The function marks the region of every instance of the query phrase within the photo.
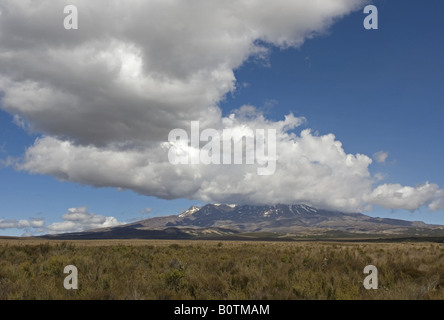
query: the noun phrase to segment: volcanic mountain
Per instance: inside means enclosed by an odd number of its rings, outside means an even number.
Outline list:
[[[303,204],[285,205],[240,205],[208,204],[202,207],[193,206],[179,215],[172,215],[152,218],[115,227],[97,229],[81,232],[43,236],[47,238],[72,239],[127,239],[131,238],[168,239],[210,238],[237,236],[235,237],[247,236],[252,237],[256,235],[273,234],[277,237],[293,235],[297,237],[335,233],[359,235],[359,234],[388,235],[407,234],[412,235],[427,232],[444,232],[444,226],[429,225],[419,221],[407,221],[395,219],[370,217],[361,213],[348,213],[317,209]]]

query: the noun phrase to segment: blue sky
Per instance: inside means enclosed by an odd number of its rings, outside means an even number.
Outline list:
[[[238,81],[249,83],[248,87],[222,105],[225,110],[247,103],[265,107],[272,117],[278,119],[290,111],[307,118],[306,126],[323,134],[332,133],[342,142],[346,152],[371,155],[381,150],[388,152],[386,163],[381,164],[374,162],[370,168],[372,172],[385,174],[384,181],[412,185],[432,181],[442,186],[444,182],[444,171],[441,166],[444,154],[442,121],[444,114],[444,41],[442,37],[444,23],[440,16],[444,9],[444,3],[439,1],[425,1],[420,4],[414,1],[377,1],[379,30],[367,30],[362,27],[364,12],[356,12],[336,23],[326,35],[309,40],[299,49],[273,50],[269,67],[259,67],[254,63],[246,64],[237,71]],[[430,212],[423,208],[413,212],[402,210],[387,210],[377,207],[366,214],[377,216],[426,221],[430,223],[444,224],[444,212]],[[266,108],[271,103],[274,107]]]
[[[376,152],[387,152],[384,163],[374,161],[367,167],[372,177],[381,177],[374,187],[384,184],[416,187],[428,181],[439,186],[438,195],[444,184],[442,161],[444,154],[442,120],[444,116],[444,61],[443,18],[444,2],[435,0],[421,1],[373,1],[378,9],[379,30],[366,30],[363,26],[364,15],[362,9],[352,11],[312,38],[306,39],[302,46],[284,47],[259,39],[260,46],[269,50],[264,61],[252,54],[240,64],[234,61],[232,69],[236,80],[236,88],[215,98],[224,118],[243,105],[253,105],[270,121],[279,121],[291,112],[297,117],[305,117],[307,121],[292,130],[297,134],[310,128],[314,135],[322,136],[333,133],[347,154],[363,154],[371,158]],[[79,178],[67,171],[68,181],[57,180],[57,173],[65,168],[28,167],[20,171],[13,165],[5,165],[12,157],[21,162],[27,149],[33,146],[36,138],[51,136],[63,139],[64,131],[26,109],[16,105],[18,100],[0,101],[0,157],[5,163],[0,168],[0,221],[7,222],[34,219],[44,219],[44,227],[62,221],[69,208],[85,208],[75,211],[86,214],[111,217],[120,222],[128,222],[160,215],[177,214],[194,204],[203,205],[210,196],[202,191],[202,199],[184,194],[169,195],[160,200],[150,188],[127,187],[128,183],[123,180],[120,190],[115,182],[93,181],[86,178]],[[444,224],[444,210],[431,211],[426,204],[412,210],[401,209],[397,206],[384,208],[380,205],[388,202],[374,202],[365,212],[369,215]],[[43,228],[21,226],[0,228],[0,235],[20,235],[28,233],[48,232]],[[17,50],[4,35],[0,40],[0,53]],[[87,145],[82,134],[66,130],[66,136]],[[6,80],[0,83],[1,96],[7,96],[12,87]],[[21,114],[26,124],[23,128],[14,118],[14,114]],[[0,76],[12,73],[7,67],[0,68]],[[33,77],[23,64],[23,76]],[[27,37],[26,30],[20,36]],[[148,208],[149,213],[141,213]]]

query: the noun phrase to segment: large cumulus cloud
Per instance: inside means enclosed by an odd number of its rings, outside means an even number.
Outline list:
[[[377,186],[369,171],[370,157],[360,154],[347,154],[333,134],[319,136],[308,130],[295,132],[304,119],[289,115],[281,121],[269,121],[252,106],[241,107],[230,115],[222,117],[218,104],[237,87],[234,71],[248,59],[266,57],[268,44],[282,48],[301,46],[305,40],[325,31],[339,18],[363,7],[364,0],[326,0],[306,1],[284,0],[269,1],[235,0],[213,1],[204,0],[178,1],[73,0],[79,11],[79,30],[64,30],[63,2],[3,0],[0,4],[0,74],[1,108],[14,115],[16,123],[43,134],[27,151],[17,168],[35,173],[52,175],[60,179],[101,187],[109,186],[130,189],[142,194],[168,199],[184,197],[212,202],[249,203],[304,202],[315,206],[350,211],[360,210],[367,204],[377,204],[389,207],[413,209],[427,204],[432,209],[442,207],[442,191],[438,188],[409,187],[412,191],[393,185]],[[256,165],[171,165],[168,161],[168,133],[175,128],[188,128],[191,121],[199,121],[201,128],[234,129],[241,133],[244,128],[277,129],[277,163],[274,175],[260,176],[256,174]],[[401,189],[403,196],[390,200]]]
[[[65,3],[41,0],[35,2],[6,0],[0,3],[2,18],[0,22],[0,87],[4,93],[3,102],[4,109],[26,118],[34,129],[48,134],[72,139],[79,143],[107,144],[111,142],[142,143],[163,139],[171,128],[181,127],[190,119],[199,119],[213,126],[219,121],[220,113],[217,104],[227,92],[235,89],[234,71],[251,55],[262,54],[267,50],[256,41],[261,40],[283,47],[301,45],[304,39],[324,30],[332,21],[356,8],[362,1],[353,0],[321,1],[208,1],[204,0],[182,1],[147,1],[99,0],[95,1],[79,0],[69,2],[79,8],[79,29],[66,31],[63,27],[63,10]]]

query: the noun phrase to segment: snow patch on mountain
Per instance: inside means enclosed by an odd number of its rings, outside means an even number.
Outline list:
[[[195,206],[191,206],[189,209],[180,214],[179,215],[180,219],[181,218],[193,215],[196,212],[200,210],[200,207]]]

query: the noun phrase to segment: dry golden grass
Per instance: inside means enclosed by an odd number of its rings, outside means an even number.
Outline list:
[[[0,299],[212,299],[364,299],[444,299],[444,244],[432,243],[339,243],[315,242],[272,242],[129,240],[53,241],[37,239],[1,239],[0,244]],[[379,290],[366,290],[363,285],[364,275],[363,270],[367,264],[376,265],[379,273]],[[67,275],[62,272],[66,265],[75,265],[78,269],[79,290],[66,290],[62,283]]]

